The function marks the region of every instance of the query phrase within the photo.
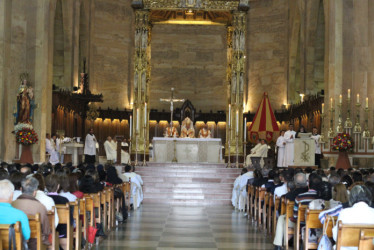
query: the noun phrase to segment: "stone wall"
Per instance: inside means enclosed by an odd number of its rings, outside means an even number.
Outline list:
[[[170,104],[160,102],[159,98],[168,98],[170,95],[170,88],[174,86],[176,90],[175,94],[177,98],[189,99],[198,111],[208,112],[211,111],[225,110],[227,94],[225,90],[226,68],[226,26],[171,25],[155,24],[152,30],[152,42],[151,46],[152,56],[151,64],[152,66],[150,92],[150,107],[160,110],[170,110]],[[179,103],[174,106],[179,107],[183,104]]]
[[[247,108],[252,112],[256,112],[262,98],[263,92],[268,92],[270,101],[274,109],[280,109],[282,104],[287,103],[287,44],[288,40],[287,35],[287,1],[269,0],[258,0],[250,2],[251,9],[249,10],[248,17],[247,42],[248,85],[247,94]]]
[[[104,102],[101,106],[105,108],[109,107],[122,109],[131,107],[130,103],[132,102],[131,92],[133,80],[133,62],[132,62],[134,51],[134,13],[131,7],[131,1],[125,0],[116,1],[108,0],[95,0],[92,9],[90,44],[90,61],[89,65],[90,81],[90,87],[93,92],[102,93],[104,97]]]

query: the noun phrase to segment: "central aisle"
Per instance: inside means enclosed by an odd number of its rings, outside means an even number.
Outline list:
[[[273,245],[263,232],[256,230],[243,214],[236,211],[230,206],[207,207],[185,206],[172,206],[156,204],[144,204],[136,211],[131,211],[130,216],[126,222],[120,225],[116,231],[111,232],[107,238],[99,245],[97,249],[108,249],[112,250],[121,249],[225,249],[273,249]]]

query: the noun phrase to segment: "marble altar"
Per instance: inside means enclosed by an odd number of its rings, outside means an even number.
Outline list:
[[[172,162],[174,158],[178,163],[221,163],[222,159],[222,144],[220,138],[211,138],[207,139],[197,138],[174,138],[154,137],[152,142],[153,144],[153,152],[154,162],[159,162],[163,163]]]

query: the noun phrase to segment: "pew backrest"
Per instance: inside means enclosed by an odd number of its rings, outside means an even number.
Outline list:
[[[343,224],[342,221],[338,221],[338,229],[337,240],[336,244],[337,248],[335,249],[340,250],[342,246],[343,247],[358,247],[359,245],[360,236],[361,230],[363,230],[369,234],[370,233],[374,233],[374,225],[360,224]]]

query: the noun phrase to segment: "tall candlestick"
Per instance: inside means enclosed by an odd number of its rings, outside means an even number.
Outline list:
[[[351,91],[352,90],[348,89],[348,99],[350,99],[351,95]]]
[[[240,132],[239,131],[239,113],[240,112],[236,111],[236,133]]]
[[[244,123],[244,129],[243,131],[244,135],[244,142],[246,142],[247,130],[247,119],[245,116]]]
[[[147,103],[145,103],[144,112],[144,126],[148,125],[147,124]]]
[[[229,127],[231,124],[231,104],[229,104],[229,112],[228,125]]]
[[[322,104],[322,114],[324,114],[324,108],[325,104],[323,102]]]
[[[330,98],[330,108],[333,109],[333,98]]]
[[[366,97],[366,106],[364,107],[368,108],[368,97]]]
[[[139,108],[137,108],[137,114],[136,112],[137,117],[136,132],[140,131],[139,130],[140,120],[140,115]]]
[[[342,95],[340,95],[339,98],[339,104],[342,104]]]
[[[132,124],[133,126],[132,121],[132,117],[130,114],[130,135],[129,136],[131,140],[132,137]]]
[[[361,102],[360,101],[359,94],[357,94],[357,103]]]

